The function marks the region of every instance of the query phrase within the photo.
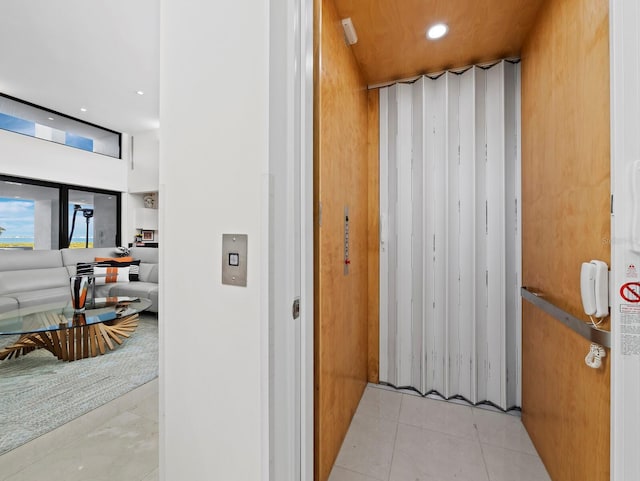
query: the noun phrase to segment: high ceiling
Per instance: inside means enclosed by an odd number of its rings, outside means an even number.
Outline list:
[[[158,97],[159,93],[159,0],[1,0],[0,8],[0,92],[119,132],[138,132],[159,127]],[[144,95],[136,94],[139,89]]]
[[[352,49],[368,84],[372,85],[412,77],[420,74],[437,72],[447,69],[466,66],[519,55],[524,41],[544,0],[334,0],[341,19],[351,17],[359,40]],[[447,23],[449,30],[448,36],[436,41],[426,40],[425,35],[428,27],[437,22]]]
[[[121,132],[137,132],[157,128],[159,124],[159,0],[1,0],[0,6],[0,92]],[[369,85],[517,55],[543,0],[334,0],[341,18],[351,17],[359,38],[353,50]],[[447,22],[449,35],[438,41],[425,40],[426,28],[437,21]]]

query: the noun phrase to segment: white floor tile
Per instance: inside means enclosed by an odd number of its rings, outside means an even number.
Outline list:
[[[159,479],[159,469],[157,468],[154,470],[141,480],[144,481],[158,481]]]
[[[400,423],[412,425],[439,432],[470,439],[478,439],[474,422],[472,407],[404,394],[403,393],[399,419]]]
[[[415,396],[369,386],[366,390],[344,442],[329,481],[551,481],[519,417],[487,410]],[[397,430],[394,438],[393,431],[395,425]],[[393,453],[389,459],[390,445]],[[391,463],[387,471],[388,459]],[[401,400],[398,408],[398,395]]]
[[[537,455],[535,448],[528,435],[521,421],[520,417],[502,413],[497,413],[475,408],[473,411],[473,418],[477,428],[480,441],[484,444],[515,450],[530,454]]]
[[[488,481],[486,469],[484,465],[480,443],[477,439],[467,439],[435,431],[428,430],[414,426],[399,424],[389,481]]]
[[[338,466],[334,466],[328,481],[379,481],[375,478],[372,478],[353,471],[348,470],[344,468]]]
[[[403,395],[399,393],[368,386],[365,390],[362,398],[358,407],[357,413],[391,421],[397,422],[399,416],[401,403]]]
[[[158,382],[155,380],[140,387],[28,443],[0,456],[0,480],[6,481],[50,479],[52,461],[57,468],[64,469],[64,480],[102,481],[102,474],[93,473],[91,463],[103,463],[107,457],[112,464],[120,466],[116,472],[120,476],[124,471],[128,477],[119,477],[128,481],[152,481],[158,478],[148,477],[158,466],[157,444],[158,434],[157,410]],[[128,453],[116,460],[108,456],[95,456],[92,446],[108,450],[115,449],[108,443],[115,443],[117,450],[122,446],[128,446]],[[88,457],[81,460],[79,456],[70,457],[65,453],[74,452],[79,453],[88,453]],[[141,469],[128,470],[123,464],[134,464],[141,463]],[[127,454],[135,453],[138,448],[139,457],[127,458]],[[132,443],[137,443],[137,448]]]
[[[518,417],[413,396],[369,386],[366,390],[328,481],[551,481]],[[158,382],[154,381],[66,425],[0,457],[0,481],[30,481],[49,478],[54,471],[68,481],[111,481],[118,479],[129,481],[158,481]]]
[[[68,481],[97,481],[118,479],[127,480],[140,480],[158,466],[158,424],[129,412],[124,412],[85,436],[77,439],[65,448],[46,455],[24,469],[5,479],[9,481],[31,481],[48,478],[52,472]]]
[[[158,422],[159,418],[159,400],[157,394],[152,394],[139,402],[134,408],[129,410],[130,412],[152,421]]]
[[[353,419],[338,456],[335,464],[340,467],[384,481],[388,479],[396,433],[397,423],[369,416],[356,414]]]
[[[543,464],[538,456],[494,446],[484,445],[482,447],[485,460],[491,481],[551,481]]]

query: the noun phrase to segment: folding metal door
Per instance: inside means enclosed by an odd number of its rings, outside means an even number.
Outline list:
[[[520,208],[519,204],[520,186],[520,73],[519,64],[503,61],[489,67],[473,67],[461,73],[447,72],[435,78],[424,76],[410,84],[397,84],[380,89],[380,210],[381,214],[380,279],[380,380],[397,387],[411,387],[423,394],[435,392],[446,398],[461,397],[473,403],[488,402],[505,409],[520,405]]]

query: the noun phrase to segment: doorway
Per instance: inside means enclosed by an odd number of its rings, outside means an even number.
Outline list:
[[[520,181],[520,66],[518,62],[501,61],[494,64],[433,76],[423,76],[411,83],[399,83],[379,89],[380,105],[380,382],[400,388],[412,389],[422,395],[436,394],[445,399],[463,399],[474,405],[489,404],[504,411],[520,407],[521,357],[520,248],[521,242]]]

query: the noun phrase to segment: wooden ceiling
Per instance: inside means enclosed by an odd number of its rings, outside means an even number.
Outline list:
[[[358,36],[358,42],[352,48],[367,83],[371,85],[412,77],[417,75],[517,56],[544,0],[335,0],[336,7],[341,18],[351,17]],[[428,27],[437,22],[445,22],[449,27],[449,34],[436,42],[425,38]]]

